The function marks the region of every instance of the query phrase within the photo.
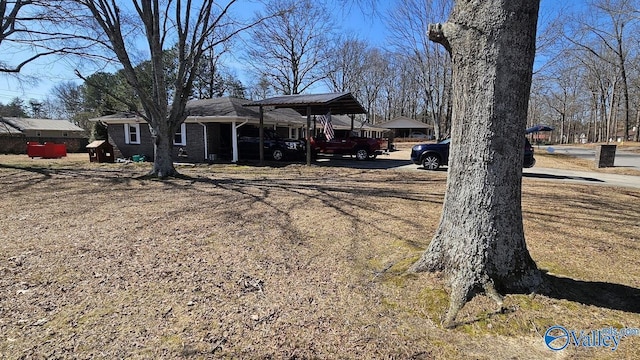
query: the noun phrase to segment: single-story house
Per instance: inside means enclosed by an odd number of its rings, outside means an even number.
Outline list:
[[[351,116],[345,115],[331,115],[332,122],[334,129],[339,130],[351,130],[353,124],[353,131],[357,131],[359,136],[377,138],[381,138],[385,136],[385,133],[389,132],[389,129],[380,126],[372,125],[366,122],[362,122],[358,120],[354,119],[352,124]]]
[[[423,132],[427,137],[433,137],[433,125],[424,123],[407,117],[398,117],[394,119],[385,123],[377,124],[377,126],[389,129],[393,131],[395,137],[410,137],[410,134],[415,131]]]
[[[366,112],[350,93],[330,93],[309,95],[290,95],[277,97],[255,102],[248,100],[230,97],[194,100],[188,102],[185,109],[187,117],[175,135],[174,142],[173,157],[176,161],[195,162],[205,162],[219,159],[238,162],[238,130],[244,126],[260,126],[262,108],[262,126],[273,129],[283,138],[304,139],[308,125],[312,131],[319,130],[315,123],[311,124],[310,117],[333,112],[332,119],[335,128],[352,129],[351,117],[338,114]],[[113,144],[115,157],[124,158],[131,158],[135,155],[142,155],[149,159],[153,158],[154,148],[149,126],[141,116],[133,113],[119,113],[90,120],[101,122],[107,126],[109,143]],[[354,121],[353,129],[366,136],[381,135],[386,129]],[[307,109],[311,109],[311,113],[307,114]]]
[[[196,162],[204,162],[219,159],[229,160],[234,162],[238,161],[237,142],[237,130],[243,126],[258,126],[260,122],[260,116],[259,109],[243,106],[251,101],[230,97],[222,97],[210,99],[194,100],[188,102],[186,108],[187,118],[176,133],[174,140],[174,157],[175,161]],[[149,159],[153,159],[154,149],[149,126],[143,118],[133,113],[120,113],[92,119],[92,121],[99,121],[107,126],[109,142],[114,146],[115,157],[130,158],[136,155],[142,155]],[[263,126],[275,129],[280,136],[290,138],[303,138],[304,120],[297,111],[289,109],[264,109]]]
[[[47,142],[65,144],[68,152],[79,152],[84,151],[88,141],[85,130],[65,120],[39,119],[8,117],[0,117],[0,153],[21,153],[26,154],[27,146],[27,142],[38,142],[42,143]]]
[[[626,140],[625,139],[625,133],[623,130],[619,130],[614,137],[611,138],[610,141],[621,142],[627,141],[631,141],[634,139],[636,130],[637,130],[635,126],[628,130],[628,136]]]

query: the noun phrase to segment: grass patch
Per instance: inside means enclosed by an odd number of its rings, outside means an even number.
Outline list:
[[[448,307],[447,283],[436,274],[405,274],[429,244],[439,220],[446,179],[446,172],[405,172],[293,165],[274,167],[221,165],[181,167],[182,178],[159,181],[135,179],[150,170],[150,164],[92,164],[83,156],[59,160],[34,160],[12,156],[0,157],[0,187],[3,211],[0,220],[0,358],[195,358],[443,358],[522,358],[543,359],[554,355],[544,348],[541,337],[547,327],[558,324],[577,329],[638,326],[639,313],[593,302],[582,295],[594,289],[637,291],[640,286],[640,249],[637,245],[640,191],[529,180],[523,186],[523,215],[528,248],[540,268],[571,278],[585,304],[574,299],[508,294],[506,314],[495,314],[494,303],[483,297],[475,298],[460,314],[461,327],[444,331],[439,321]],[[640,344],[636,338],[624,340],[615,355],[631,358]],[[583,351],[581,358],[600,358],[603,352]]]
[[[429,318],[436,322],[438,322],[446,311],[449,304],[449,295],[443,288],[425,288],[420,291],[417,297],[419,302],[418,305],[425,311]]]

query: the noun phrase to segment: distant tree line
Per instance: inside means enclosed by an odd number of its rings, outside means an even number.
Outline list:
[[[386,43],[377,47],[356,36],[342,33],[331,14],[338,14],[345,9],[328,7],[327,3],[308,0],[268,0],[254,18],[255,26],[249,27],[243,35],[220,42],[215,40],[232,31],[232,22],[217,25],[217,34],[204,39],[212,43],[200,57],[188,97],[198,99],[225,96],[255,99],[276,95],[323,91],[352,92],[369,112],[362,117],[375,125],[403,116],[433,125],[436,136],[442,138],[449,136],[452,104],[450,59],[445,50],[427,39],[427,25],[446,18],[452,7],[452,0],[401,0],[383,17],[386,28]],[[631,138],[638,140],[640,121],[640,43],[635,40],[640,10],[639,0],[591,0],[579,7],[562,9],[557,13],[540,14],[537,55],[528,120],[529,125],[541,123],[554,126],[550,141],[564,143],[585,139],[592,142]],[[81,82],[63,82],[53,88],[47,98],[23,103],[16,99],[9,104],[0,106],[0,113],[24,116],[59,117],[66,118],[85,128],[92,127],[87,119],[120,111],[131,111],[142,108],[139,97],[127,80],[122,70],[112,72],[101,71],[82,77]],[[162,51],[162,61],[168,98],[175,92],[175,80],[181,70],[178,44]],[[135,72],[140,75],[140,86],[153,89],[153,64],[151,60],[141,60],[135,66]],[[37,2],[29,14],[40,14],[39,26],[55,20],[60,11],[44,14],[43,7],[60,6],[64,1]],[[26,30],[22,33],[5,31],[0,37],[0,48],[14,49],[8,42],[25,42]],[[53,52],[43,33],[29,34],[41,57]],[[9,15],[25,10],[30,1],[3,2]],[[28,58],[16,64],[0,62],[1,72],[14,73],[28,65]],[[65,39],[66,54],[77,52]],[[27,16],[17,23],[26,28]],[[5,15],[4,26],[11,18]]]
[[[612,141],[630,139],[638,141],[640,122],[640,44],[637,39],[640,5],[637,0],[590,0],[577,10],[562,9],[562,17],[558,14],[548,22],[547,28],[538,35],[542,46],[538,51],[539,60],[531,94],[529,123],[544,123],[554,126],[551,142],[572,143],[582,138],[590,142]]]

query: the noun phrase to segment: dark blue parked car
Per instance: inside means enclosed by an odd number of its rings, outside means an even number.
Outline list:
[[[265,159],[272,159],[277,161],[286,160],[292,160],[303,159],[306,152],[306,142],[302,140],[281,138],[273,129],[265,128],[263,142]],[[259,128],[249,125],[247,125],[240,128],[238,134],[238,151],[241,159],[255,158],[259,158],[260,148]]]
[[[442,165],[448,165],[450,139],[447,139],[434,144],[420,144],[416,145],[412,148],[411,157],[412,162],[417,165],[421,165],[428,170],[437,170]],[[534,150],[529,141],[525,137],[525,143],[523,167],[528,168],[535,166]]]

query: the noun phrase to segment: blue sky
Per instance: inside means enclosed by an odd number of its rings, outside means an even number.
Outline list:
[[[36,63],[26,66],[23,71],[24,75],[33,76],[32,81],[18,82],[11,76],[0,75],[0,102],[6,104],[16,97],[21,97],[26,105],[30,99],[43,99],[50,95],[50,90],[58,83],[68,81],[80,82],[74,74],[74,69],[78,67],[75,59],[63,59],[50,57],[42,59]],[[341,8],[342,14],[340,24],[342,32],[353,32],[361,38],[367,40],[374,46],[384,46],[385,40],[385,25],[379,14],[374,14],[367,11],[362,11],[355,4],[349,8]],[[583,4],[584,0],[569,0],[568,3],[555,0],[542,0],[541,7],[541,20],[550,13],[555,13],[559,4],[566,5]],[[395,0],[381,1],[378,12],[383,14],[387,10],[393,7]],[[343,2],[339,0],[329,0],[336,3],[339,9]]]

